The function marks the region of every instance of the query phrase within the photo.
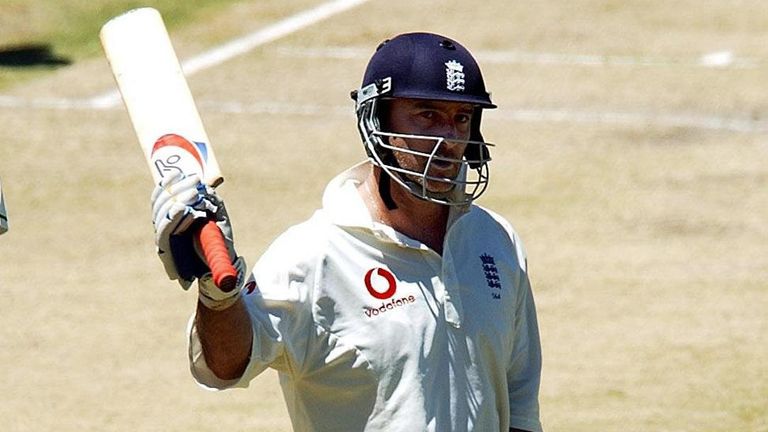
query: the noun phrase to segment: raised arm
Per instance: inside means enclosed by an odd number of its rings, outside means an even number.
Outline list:
[[[253,339],[250,318],[242,298],[239,297],[234,304],[227,308],[219,311],[210,309],[199,300],[195,318],[198,335],[208,367],[219,378],[223,380],[229,380],[241,377],[248,363]]]
[[[202,184],[196,176],[173,175],[163,179],[152,194],[153,220],[158,254],[170,279],[177,280],[185,290],[197,279],[199,301],[194,319],[197,333],[208,368],[221,380],[240,378],[248,362],[252,340],[252,334],[250,318],[240,291],[246,271],[243,259],[238,257],[234,249],[231,225],[223,202],[212,189]],[[212,218],[221,230],[229,253],[238,274],[238,281],[236,289],[224,292],[215,285],[192,228]]]

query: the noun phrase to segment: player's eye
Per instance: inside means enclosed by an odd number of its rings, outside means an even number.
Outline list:
[[[422,111],[420,114],[420,116],[426,119],[431,120],[436,118],[436,113],[433,111]]]
[[[469,123],[471,119],[471,116],[467,114],[460,114],[456,116],[456,122],[464,124],[465,123]]]

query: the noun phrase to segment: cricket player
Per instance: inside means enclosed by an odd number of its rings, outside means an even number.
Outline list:
[[[6,207],[4,197],[2,190],[2,185],[0,182],[0,234],[3,234],[8,231],[8,219]]]
[[[159,254],[170,277],[186,287],[198,279],[199,303],[188,328],[191,372],[200,385],[214,390],[245,386],[267,367],[276,368],[295,431],[541,431],[538,397],[541,365],[540,339],[524,248],[518,235],[502,216],[472,203],[486,188],[489,177],[490,146],[480,132],[482,110],[494,108],[475,58],[459,43],[441,35],[409,32],[382,43],[370,59],[360,88],[352,93],[367,160],[343,172],[328,184],[321,207],[311,218],[280,235],[246,276],[244,260],[235,254],[230,223],[222,201],[195,177],[168,177],[153,192],[154,221]],[[205,215],[215,217],[227,239],[234,264],[242,274],[241,289],[227,293],[216,288],[187,231]]]

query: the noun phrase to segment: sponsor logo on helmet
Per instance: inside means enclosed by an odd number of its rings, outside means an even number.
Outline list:
[[[397,283],[395,277],[389,270],[382,268],[372,268],[366,274],[364,278],[365,285],[370,295],[379,300],[388,300],[383,302],[377,307],[364,306],[364,312],[367,317],[371,318],[395,309],[402,306],[414,303],[416,299],[412,294],[401,298],[391,299],[395,294],[397,289]]]
[[[461,92],[465,90],[465,75],[463,71],[463,65],[455,60],[451,60],[445,63],[446,69],[446,86],[447,90],[452,91]]]

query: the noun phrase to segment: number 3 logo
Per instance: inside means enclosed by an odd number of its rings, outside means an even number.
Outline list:
[[[394,295],[396,291],[396,281],[394,275],[389,271],[383,268],[372,268],[365,274],[365,284],[368,291],[375,298],[382,300],[388,299]],[[379,291],[373,287],[372,279],[374,271],[376,272],[380,281],[382,277],[387,282],[387,289],[383,291]],[[378,282],[377,285],[381,285]]]

